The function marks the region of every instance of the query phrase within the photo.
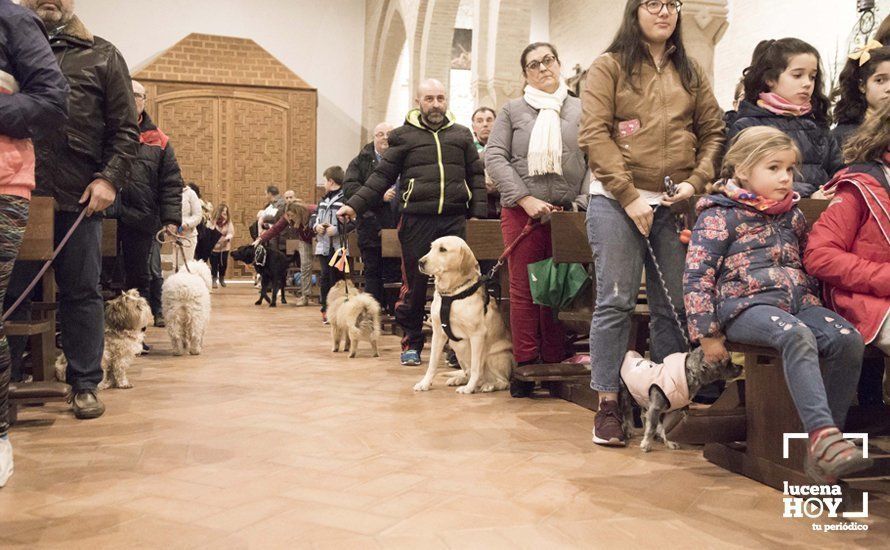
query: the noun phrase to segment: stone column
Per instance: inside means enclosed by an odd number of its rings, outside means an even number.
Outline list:
[[[477,105],[491,107],[497,109],[509,100],[519,96],[522,92],[523,82],[518,60],[523,48],[528,44],[531,24],[531,0],[476,0],[475,13],[476,20],[473,41],[473,90]]]
[[[698,62],[713,82],[714,74],[714,57],[715,47],[724,34],[728,27],[728,0],[685,0],[682,6],[684,42],[688,54]]]

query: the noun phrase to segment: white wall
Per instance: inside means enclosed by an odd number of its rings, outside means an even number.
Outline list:
[[[754,48],[760,40],[795,37],[811,43],[820,53],[827,76],[826,81],[839,72],[834,69],[835,62],[839,61],[842,67],[854,26],[858,20],[855,0],[730,0],[729,29],[717,46],[715,58],[715,91],[718,100],[724,109],[730,108],[734,89],[743,69],[748,66]],[[890,12],[890,0],[876,0],[879,11],[878,22]]]
[[[530,36],[529,42],[550,42],[550,0],[532,0]]]
[[[362,107],[363,60],[365,27],[365,0],[76,0],[76,11],[90,31],[109,40],[119,48],[134,73],[149,60],[189,34],[195,32],[250,38],[268,51],[308,83],[319,90],[317,173],[319,178],[326,167],[337,164],[345,167],[359,150]]]

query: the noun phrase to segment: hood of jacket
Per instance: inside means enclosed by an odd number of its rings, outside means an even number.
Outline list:
[[[442,126],[436,129],[432,129],[424,123],[420,109],[413,109],[407,114],[405,123],[412,126],[432,132],[435,132],[451,126],[455,123],[455,116],[450,111],[446,111],[445,116],[444,114],[445,121]]]

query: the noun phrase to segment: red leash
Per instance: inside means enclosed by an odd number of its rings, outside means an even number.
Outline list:
[[[485,277],[489,280],[493,280],[495,274],[503,265],[512,253],[517,245],[536,228],[542,225],[537,219],[529,218],[526,224],[523,228],[521,232],[514,241],[507,246],[499,257],[496,263],[490,271]]]

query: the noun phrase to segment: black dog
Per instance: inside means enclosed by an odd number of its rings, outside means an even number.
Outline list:
[[[281,303],[286,305],[285,291],[286,277],[289,261],[288,257],[280,252],[265,246],[265,260],[262,266],[257,266],[257,270],[261,277],[261,286],[259,298],[254,305],[261,305],[264,300],[270,303],[270,307],[276,307],[276,299],[280,290]],[[232,252],[231,257],[248,265],[253,264],[256,260],[256,247],[249,245],[238,248]],[[267,295],[271,288],[271,301]]]

